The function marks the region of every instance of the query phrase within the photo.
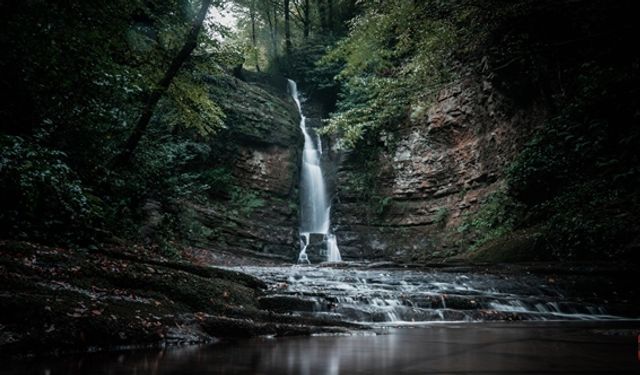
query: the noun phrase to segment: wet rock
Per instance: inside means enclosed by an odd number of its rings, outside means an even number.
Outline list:
[[[319,233],[309,233],[309,242],[307,246],[306,251],[308,257],[311,263],[315,264],[323,262],[327,260],[327,248],[326,235]]]
[[[299,323],[283,323],[255,321],[250,319],[241,319],[213,316],[206,316],[203,320],[202,325],[204,330],[211,335],[215,337],[247,337],[264,336],[268,335],[273,336],[285,336],[306,335],[322,333],[344,333],[349,331],[343,327],[324,325],[318,325]]]
[[[94,347],[168,345],[206,343],[231,332],[227,329],[210,329],[230,322],[239,329],[239,334],[302,334],[330,331],[329,326],[339,326],[340,322],[329,322],[325,320],[295,318],[261,310],[258,301],[265,284],[257,278],[233,270],[205,267],[187,263],[153,258],[151,252],[143,258],[137,257],[135,252],[118,249],[99,249],[90,254],[62,248],[51,248],[23,243],[0,242],[0,356],[22,355],[30,353],[43,353],[81,351]],[[300,300],[293,306],[294,299],[286,297],[291,305],[286,307],[311,309],[311,305]],[[209,322],[214,315],[218,324]]]
[[[305,316],[363,323],[382,323],[444,321],[517,320],[582,319],[611,319],[606,304],[597,304],[571,298],[557,288],[545,285],[545,279],[517,272],[516,277],[479,273],[468,268],[453,267],[442,271],[356,267],[341,269],[311,267],[247,268],[246,271],[258,275],[271,285],[282,285],[282,287],[272,288],[274,295],[261,298],[266,304],[275,306],[274,309],[296,311]]]
[[[311,311],[318,310],[318,305],[315,301],[291,296],[282,296],[275,295],[271,296],[260,297],[258,301],[260,308],[277,312]]]

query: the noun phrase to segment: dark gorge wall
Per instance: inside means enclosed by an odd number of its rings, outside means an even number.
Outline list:
[[[639,84],[640,54],[633,46],[638,32],[635,2],[582,1],[488,2],[486,9],[456,2],[444,6],[447,12],[433,13],[423,7],[424,18],[416,18],[413,28],[429,27],[429,18],[440,20],[459,11],[475,13],[475,17],[450,18],[463,30],[477,30],[461,36],[441,67],[448,77],[434,94],[427,79],[405,106],[402,101],[405,90],[393,92],[398,99],[366,86],[360,96],[373,92],[369,107],[378,123],[349,119],[366,131],[350,151],[339,155],[332,219],[344,259],[390,259],[412,262],[430,262],[457,255],[466,259],[489,261],[540,260],[637,259],[640,247],[640,212],[638,159],[640,112]],[[378,115],[381,107],[403,106],[401,120]],[[353,108],[361,98],[346,91],[337,108]],[[382,81],[394,73],[393,69],[381,68],[373,73]],[[416,56],[420,63],[439,52],[421,45],[416,50],[427,48],[429,54]],[[397,57],[386,62],[401,71],[406,61]],[[350,126],[343,126],[348,140]],[[367,71],[354,79],[367,78]],[[357,43],[349,47],[360,52]],[[394,80],[406,79],[401,73]]]
[[[253,257],[257,256],[277,260],[294,261],[298,250],[298,214],[297,209],[298,195],[297,191],[298,179],[299,151],[302,143],[298,125],[297,112],[285,89],[286,81],[274,79],[270,84],[244,81],[228,77],[223,79],[217,78],[210,81],[211,95],[224,103],[227,128],[215,139],[211,160],[206,161],[210,170],[217,174],[215,198],[206,204],[192,204],[199,222],[204,226],[204,238],[193,250],[203,257],[225,254]]]
[[[505,168],[519,152],[534,128],[541,124],[544,110],[535,104],[516,111],[507,110],[503,97],[494,89],[489,81],[473,74],[450,85],[440,91],[433,102],[409,120],[392,126],[379,141],[373,156],[351,153],[342,155],[336,177],[336,196],[332,213],[343,257],[347,259],[392,259],[406,261],[417,261],[454,255],[469,245],[470,240],[463,230],[467,219],[491,194],[500,190],[504,183]]]

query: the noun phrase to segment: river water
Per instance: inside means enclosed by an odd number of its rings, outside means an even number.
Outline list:
[[[301,266],[287,267],[244,267],[239,269],[264,279],[269,285],[267,299],[281,299],[283,312],[356,322],[370,328],[349,334],[274,338],[264,337],[192,347],[94,353],[51,359],[5,363],[0,370],[0,374],[114,374],[158,375],[165,374],[517,374],[568,374],[579,373],[602,374],[640,373],[638,340],[640,321],[611,314],[605,307],[572,296],[546,279],[530,275],[497,275],[459,272],[441,272],[395,269],[371,269],[342,266],[343,268]]]
[[[414,328],[379,329],[377,333],[342,336],[293,337],[276,339],[260,338],[214,345],[160,350],[147,350],[101,353],[55,359],[37,363],[25,362],[1,369],[0,374],[111,374],[161,375],[178,374],[308,374],[545,374],[616,374],[640,372],[635,335],[624,330],[612,329],[616,323],[576,322],[569,324],[528,322],[530,323],[478,323],[436,325]]]
[[[608,312],[604,306],[574,297],[548,280],[531,275],[503,275],[394,269],[369,269],[360,267],[344,268],[294,266],[290,267],[244,267],[237,269],[264,279],[270,286],[271,306],[281,304],[284,312],[292,312],[297,314],[352,322],[377,326],[415,325],[449,321],[462,322],[505,320],[616,320],[622,318]]]

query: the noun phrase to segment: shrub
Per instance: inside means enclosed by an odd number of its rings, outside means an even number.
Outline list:
[[[0,190],[3,196],[0,218],[1,225],[8,231],[7,235],[21,237],[31,236],[41,240],[50,236],[58,240],[62,239],[79,228],[89,227],[93,214],[94,206],[98,201],[87,193],[81,182],[66,162],[66,156],[63,152],[46,148],[19,137],[0,136]]]

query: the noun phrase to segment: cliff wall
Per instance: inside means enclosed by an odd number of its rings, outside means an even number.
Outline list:
[[[519,152],[534,128],[542,123],[544,112],[535,106],[514,111],[508,110],[502,98],[489,81],[477,76],[468,76],[441,90],[434,101],[405,122],[391,127],[379,140],[378,151],[373,159],[350,153],[341,155],[336,178],[336,193],[333,218],[344,259],[392,259],[406,261],[419,261],[456,255],[474,239],[464,232],[465,223],[490,195],[500,190],[504,182],[505,168]],[[367,177],[362,171],[371,171]]]

